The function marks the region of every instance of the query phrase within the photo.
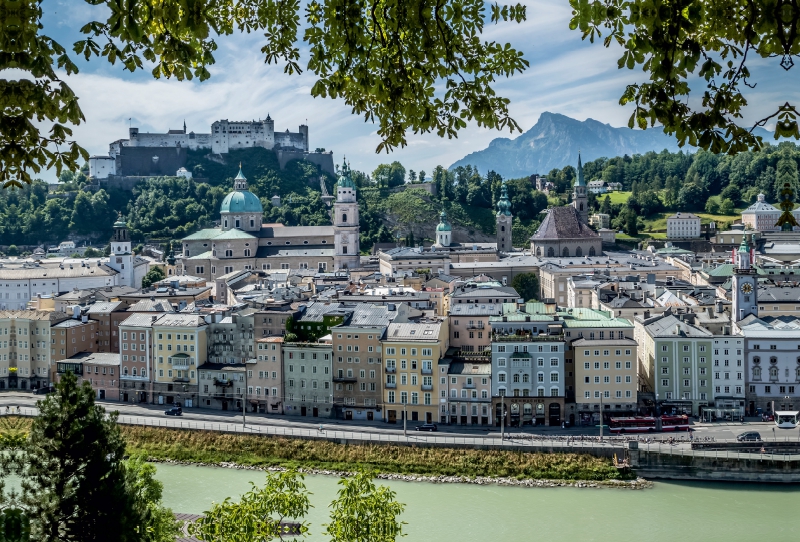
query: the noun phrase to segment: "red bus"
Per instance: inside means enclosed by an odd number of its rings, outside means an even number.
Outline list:
[[[673,416],[665,415],[661,415],[662,431],[689,431],[689,420],[687,415],[677,415]]]
[[[612,433],[641,432],[651,432],[656,430],[656,418],[652,417],[640,417],[611,417],[609,423],[609,429]]]

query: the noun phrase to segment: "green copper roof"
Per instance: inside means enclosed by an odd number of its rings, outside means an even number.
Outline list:
[[[116,221],[113,226],[115,228],[124,228],[126,227],[126,223],[121,213],[119,213]]]
[[[351,170],[344,159],[337,182],[338,187],[345,188],[350,188],[355,189],[356,187],[354,182],[351,176]]]
[[[446,214],[444,210],[440,214],[440,222],[437,226],[436,231],[451,231],[451,227],[447,219]]]
[[[747,241],[747,235],[745,234],[746,235],[742,235],[742,240],[738,251],[741,253],[741,252],[745,253],[749,253],[749,249]]]
[[[263,213],[263,208],[258,197],[249,191],[235,191],[228,194],[222,202],[220,210],[221,213]]]
[[[584,178],[581,159],[580,153],[579,151],[578,164],[577,173],[577,177],[575,185],[578,186],[586,186]]]
[[[244,177],[242,170],[241,165],[240,163],[240,168],[238,173],[234,180],[246,180],[245,175]]]
[[[511,216],[511,202],[509,201],[507,189],[505,182],[503,182],[501,191],[501,195],[500,199],[497,204],[497,216]]]

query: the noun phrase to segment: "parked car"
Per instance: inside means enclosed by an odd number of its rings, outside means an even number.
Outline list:
[[[182,408],[180,407],[173,407],[165,411],[165,415],[180,416],[182,415]]]
[[[763,441],[759,432],[751,431],[740,434],[736,437],[737,441],[742,442],[758,442]]]
[[[423,431],[434,432],[438,431],[437,425],[432,423],[425,423],[415,428],[416,431]]]
[[[55,388],[52,386],[45,386],[37,389],[32,392],[36,395],[46,395],[55,392]]]

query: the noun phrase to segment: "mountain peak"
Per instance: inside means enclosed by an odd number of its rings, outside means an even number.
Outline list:
[[[561,168],[576,163],[579,150],[585,163],[598,158],[647,153],[651,151],[660,152],[665,149],[674,152],[680,150],[675,139],[665,134],[658,127],[644,130],[632,130],[628,128],[617,128],[593,119],[580,121],[559,113],[546,111],[541,113],[535,125],[527,131],[514,139],[498,138],[492,141],[486,149],[472,153],[452,164],[450,168],[469,165],[475,166],[482,172],[494,170],[505,178],[520,178],[536,173],[545,174],[554,168]]]

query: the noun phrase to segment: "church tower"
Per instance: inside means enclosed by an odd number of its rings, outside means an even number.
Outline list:
[[[580,219],[584,224],[588,224],[588,204],[587,187],[584,179],[581,158],[579,153],[577,173],[577,177],[574,185],[572,206],[575,208],[578,213]]]
[[[511,203],[508,197],[506,182],[502,183],[501,196],[497,204],[496,223],[497,252],[511,252],[512,248],[512,222]]]
[[[114,233],[110,241],[110,254],[108,266],[118,272],[118,285],[136,287],[140,286],[134,283],[134,276],[133,257],[131,245],[126,223],[120,213],[116,221],[113,226]]]
[[[356,186],[352,179],[350,170],[346,162],[344,162],[337,182],[337,194],[334,209],[334,236],[335,244],[334,267],[338,269],[352,269],[360,267],[359,218],[358,205],[356,199]]]
[[[740,321],[751,314],[758,316],[757,290],[757,275],[751,267],[750,257],[751,257],[746,235],[743,235],[741,244],[738,250],[735,254],[735,259],[732,280],[732,320],[736,322]]]
[[[452,241],[452,229],[450,224],[447,219],[446,213],[443,209],[440,214],[440,222],[437,226],[436,231],[436,240],[435,247],[449,247]]]

